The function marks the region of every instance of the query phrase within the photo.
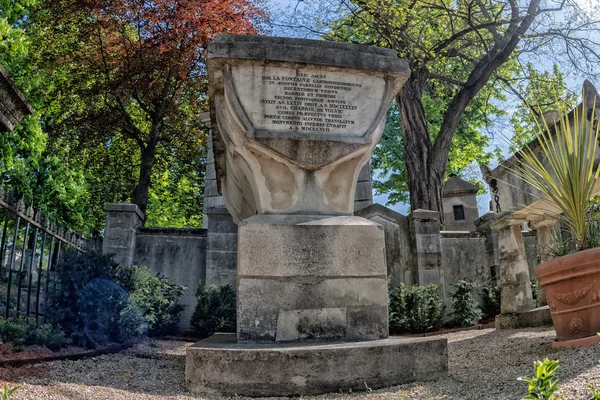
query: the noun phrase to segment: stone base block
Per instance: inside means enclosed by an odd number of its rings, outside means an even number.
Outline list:
[[[565,349],[583,347],[589,346],[596,345],[600,344],[600,336],[597,335],[578,339],[564,341],[560,341],[556,340],[552,342],[552,349]]]
[[[503,314],[496,316],[495,323],[496,329],[516,329],[532,327],[553,326],[552,319],[548,305],[531,310],[519,313]]]
[[[447,338],[391,338],[373,341],[328,343],[246,344],[236,343],[235,334],[216,334],[187,348],[186,359],[186,384],[189,391],[196,393],[232,396],[300,396],[352,390],[376,389],[416,381],[431,381],[447,376],[448,368]]]
[[[237,313],[238,342],[271,342],[382,339],[388,337],[388,304],[384,230],[381,225],[359,217],[348,217],[257,215],[242,222],[239,227],[238,246]]]

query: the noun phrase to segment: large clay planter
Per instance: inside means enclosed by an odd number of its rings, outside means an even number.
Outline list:
[[[587,344],[598,343],[596,334],[600,331],[600,248],[595,248],[556,258],[541,264],[535,270],[535,274],[539,282],[540,286],[544,287],[552,316],[554,327],[557,335],[558,347],[566,347]],[[564,346],[559,345],[562,341]]]

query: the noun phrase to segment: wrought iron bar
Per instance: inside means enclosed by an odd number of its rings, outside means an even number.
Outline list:
[[[18,235],[20,222],[21,218],[17,216],[15,227],[15,232],[13,238],[12,250],[11,255],[8,272],[7,294],[6,297],[6,307],[5,318],[8,319],[10,315],[10,308],[11,300],[10,296],[12,281],[12,275],[16,253],[16,248],[18,240]]]
[[[32,274],[35,262],[35,258],[36,254],[39,229],[36,226],[33,238],[33,246],[31,252],[31,257],[28,270],[28,281],[27,300],[26,315],[28,316],[30,315],[31,297],[32,288],[33,274]]]
[[[36,291],[36,298],[35,317],[37,323],[39,316],[40,302],[41,286],[42,286],[41,282],[43,271],[43,263],[45,246],[47,237],[47,233],[45,231],[43,234],[42,245],[41,249],[39,262],[37,282]]]
[[[48,299],[49,295],[50,272],[50,271],[53,255],[53,249],[54,245],[55,237],[51,235],[50,238],[50,242],[49,249],[47,266],[46,270],[47,274],[46,275],[45,296],[46,300]],[[47,313],[45,309],[44,311],[44,323],[46,322],[47,318]]]
[[[2,238],[0,244],[0,277],[3,276],[2,274],[5,256],[6,240],[8,226],[9,218],[9,214],[8,210],[5,209],[5,217],[2,235]]]
[[[29,239],[29,235],[30,223],[27,223],[25,231],[25,234],[23,238],[23,245],[21,253],[21,258],[20,262],[17,283],[18,281],[17,288],[16,313],[17,318],[20,312],[20,305],[22,289],[22,285],[23,271],[25,263],[27,250],[27,246]]]

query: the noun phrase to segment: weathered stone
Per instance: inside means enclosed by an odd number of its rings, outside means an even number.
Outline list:
[[[149,268],[152,273],[158,273],[169,278],[179,285],[183,285],[188,288],[179,299],[179,303],[185,307],[181,315],[178,327],[184,330],[189,330],[191,317],[197,304],[196,292],[200,282],[205,282],[206,265],[207,231],[203,229],[142,228],[137,228],[135,250],[133,263]]]
[[[450,305],[445,284],[441,255],[441,240],[439,219],[437,211],[423,210],[414,210],[409,217],[411,233],[411,237],[413,242],[413,256],[415,260],[417,284],[421,285],[434,284],[438,286],[438,294],[448,309]]]
[[[381,136],[388,104],[409,75],[407,64],[386,48],[374,50],[347,44],[291,39],[256,37],[219,36],[209,46],[207,66],[210,78],[211,118],[213,125],[213,142],[218,182],[229,210],[236,223],[255,214],[276,213],[350,214],[354,211],[357,180],[362,167],[368,162],[373,148]],[[360,193],[358,200],[369,199],[368,193]]]
[[[443,193],[444,227],[444,231],[472,231],[475,229],[474,222],[479,216],[477,200],[476,195],[479,190],[479,186],[470,183],[454,175],[449,178],[444,184]],[[459,220],[455,217],[463,217]],[[459,207],[459,211],[454,209]]]
[[[105,208],[106,212],[106,221],[102,249],[104,254],[113,254],[113,259],[120,265],[132,265],[134,262],[134,256],[136,244],[136,229],[143,225],[144,215],[135,204],[123,203],[116,203],[114,204],[107,204]]]
[[[490,226],[498,232],[499,264],[500,268],[501,290],[501,314],[508,314],[526,311],[530,310],[534,308],[534,304],[532,296],[529,269],[526,257],[521,226],[526,220],[524,216],[516,215],[510,212],[504,212],[496,215],[496,221]]]
[[[321,308],[319,309],[307,309],[301,310],[279,311],[277,318],[276,341],[279,342],[294,341],[317,340],[338,340],[346,338],[346,309],[342,308]]]
[[[556,243],[557,230],[556,229],[557,221],[552,219],[539,219],[531,222],[531,226],[536,232],[536,247],[540,264],[553,258],[552,252],[552,248]],[[538,293],[537,302],[538,306],[543,306],[548,304],[544,288],[540,286],[538,289]]]
[[[447,339],[415,338],[392,338],[374,341],[321,344],[236,344],[234,335],[218,334],[188,347],[186,354],[186,385],[191,392],[229,396],[300,396],[342,391],[375,389],[415,381],[435,380],[447,376],[448,362]]]
[[[520,329],[532,327],[553,326],[552,319],[548,305],[541,307],[526,311],[514,313],[506,313],[496,316],[495,321],[495,325],[496,329]]]
[[[21,122],[22,118],[33,113],[33,109],[23,95],[13,83],[10,79],[7,72],[4,67],[0,65],[0,132],[11,131]]]

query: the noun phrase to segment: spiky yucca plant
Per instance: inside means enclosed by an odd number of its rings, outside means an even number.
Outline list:
[[[589,248],[587,234],[591,225],[598,220],[598,213],[592,209],[590,201],[594,193],[594,187],[600,172],[600,166],[594,166],[598,148],[599,125],[596,120],[596,96],[590,109],[586,103],[586,96],[589,100],[584,88],[583,104],[573,111],[573,118],[571,122],[568,114],[563,114],[559,121],[549,126],[545,120],[540,123],[536,136],[542,158],[537,154],[535,146],[528,146],[521,150],[521,160],[511,171],[546,195],[549,201],[559,209],[558,213],[541,210],[531,210],[529,211],[560,220],[573,236],[578,251]]]

